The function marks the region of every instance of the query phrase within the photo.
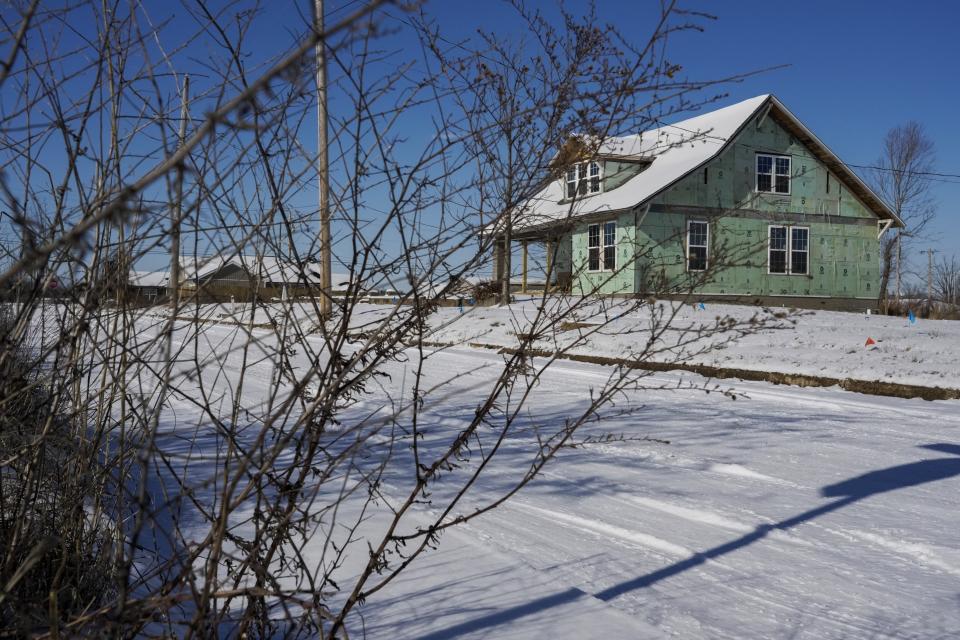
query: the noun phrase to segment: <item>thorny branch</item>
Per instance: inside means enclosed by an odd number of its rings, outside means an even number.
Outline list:
[[[240,2],[189,4],[185,16],[154,17],[139,3],[82,1],[55,8],[39,4],[3,9],[0,115],[0,259],[0,443],[0,619],[11,634],[211,637],[220,634],[335,638],[360,629],[358,608],[439,543],[442,532],[498,508],[565,450],[606,436],[576,437],[581,428],[611,415],[627,392],[658,385],[634,368],[620,367],[557,415],[541,416],[542,386],[557,358],[612,330],[633,341],[627,359],[678,362],[784,319],[760,312],[747,323],[723,318],[691,324],[678,321],[684,297],[720,270],[749,258],[756,246],[717,246],[711,269],[686,279],[651,277],[647,296],[615,301],[593,293],[652,255],[643,245],[581,297],[542,289],[529,304],[510,306],[510,293],[484,282],[497,237],[524,228],[532,196],[565,169],[554,157],[577,138],[580,154],[592,154],[603,137],[651,129],[660,119],[717,100],[717,82],[686,78],[666,46],[672,32],[702,29],[710,17],[665,2],[641,39],[601,23],[596,10],[547,16],[514,2],[519,32],[483,32],[467,40],[453,40],[419,3],[375,1],[335,9],[345,14],[323,33],[314,33],[308,6],[286,23],[292,36],[267,57],[252,38],[274,6]],[[329,65],[331,198],[335,237],[334,315],[321,320],[317,283],[316,186],[312,51],[321,41]],[[461,328],[469,337],[471,316],[443,309],[462,299],[501,305],[518,340],[499,362],[470,369],[453,367],[437,337]],[[537,266],[548,283],[558,283],[555,245]],[[557,228],[574,224],[582,203],[575,197]],[[148,282],[138,272],[153,266],[174,276]],[[640,328],[618,329],[626,317],[647,320]]]

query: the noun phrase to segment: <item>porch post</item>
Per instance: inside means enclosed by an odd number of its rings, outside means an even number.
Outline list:
[[[503,276],[503,270],[504,248],[502,239],[497,239],[494,243],[492,280],[495,282],[499,282]]]
[[[546,274],[545,291],[549,293],[551,281],[553,275],[552,271],[553,265],[553,243],[549,240],[545,241],[546,255]]]
[[[521,293],[527,293],[528,279],[528,241],[524,240],[522,243],[522,270]]]

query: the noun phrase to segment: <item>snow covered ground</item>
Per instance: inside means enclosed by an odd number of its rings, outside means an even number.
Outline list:
[[[806,389],[725,380],[743,395],[737,400],[693,390],[633,389],[578,433],[579,438],[621,433],[625,439],[565,449],[537,480],[497,510],[442,535],[439,545],[365,604],[351,621],[351,638],[453,638],[950,638],[960,636],[960,544],[956,515],[960,510],[960,401],[923,401],[858,395],[835,389]],[[794,370],[957,386],[959,323],[920,322],[911,327],[902,319],[821,313],[799,319],[798,328],[764,332],[710,356],[738,367],[792,366]],[[523,427],[515,431],[462,510],[496,496],[528,467],[537,429],[554,426],[586,407],[590,389],[600,387],[611,372],[602,366],[560,361],[549,368],[535,391]],[[459,347],[430,352],[424,387],[447,382],[440,392],[425,398],[423,421],[438,438],[458,432],[496,375],[503,357],[491,351]],[[476,308],[467,321],[439,329],[433,340],[509,342],[534,303],[522,302],[508,309]],[[205,348],[223,364],[228,379],[240,361],[227,354],[239,330],[219,323],[204,326]],[[352,409],[357,417],[402,394],[409,364],[396,362],[380,390]],[[272,376],[268,361],[247,366],[246,405],[255,405]],[[170,440],[181,440],[177,428],[197,437],[189,400],[175,405]],[[676,387],[679,379],[701,383],[697,376],[665,373],[645,379],[653,387]],[[385,477],[384,494],[403,495],[406,475],[399,468]],[[590,343],[594,352],[618,355],[615,336]],[[720,312],[710,305],[706,310],[683,309],[681,321]],[[439,310],[435,327],[461,314],[454,308]],[[878,350],[863,351],[865,329],[881,344]],[[320,556],[323,541],[311,540],[300,551]],[[348,584],[358,565],[348,563],[337,582]],[[373,305],[364,311],[373,319],[385,311]]]
[[[688,362],[722,367],[907,384],[958,389],[960,385],[960,321],[919,319],[913,324],[906,318],[842,312],[800,311],[791,315],[791,321],[778,321],[735,342],[688,358]],[[431,316],[432,340],[456,344],[473,343],[515,347],[518,333],[525,333],[540,301],[528,296],[509,306],[499,307],[442,307]],[[534,346],[551,351],[577,340],[582,334],[595,331],[589,324],[604,322],[603,329],[589,336],[584,344],[571,348],[572,353],[623,358],[643,344],[650,319],[648,310],[635,311],[611,320],[618,312],[617,303],[585,305],[575,316],[585,327],[554,333]],[[754,307],[735,305],[678,305],[673,327],[663,342],[669,344],[683,331],[692,332],[722,316],[744,321],[757,314],[762,318],[790,310],[775,308],[766,313]],[[205,306],[200,314],[210,318],[246,320],[248,312],[243,305]],[[391,311],[390,305],[361,305],[354,317],[355,324],[372,323]],[[255,321],[264,323],[277,314],[261,308]],[[669,361],[678,357],[675,351],[656,355],[652,360]],[[310,307],[301,306],[298,314],[303,322],[311,317]],[[707,342],[698,342],[686,349],[692,352]],[[868,337],[877,343],[871,349],[864,346]],[[554,298],[550,304],[562,306],[560,299]]]
[[[628,418],[609,417],[580,435],[613,432],[668,440],[670,444],[630,440],[567,450],[543,476],[504,507],[444,538],[440,548],[364,609],[371,637],[479,638],[654,637],[687,638],[946,638],[960,635],[960,547],[956,516],[960,502],[960,402],[876,398],[836,390],[774,387],[763,383],[738,383],[749,398],[736,401],[692,391],[637,391],[629,401],[644,407]],[[564,362],[549,370],[539,406],[560,415],[583,402],[583,386],[602,381],[607,371],[595,365]],[[459,349],[443,353],[452,370],[465,372],[497,360],[496,354]],[[484,482],[493,491],[500,483],[495,473]],[[674,374],[657,374],[656,381],[672,381]],[[496,473],[510,474],[509,463]]]

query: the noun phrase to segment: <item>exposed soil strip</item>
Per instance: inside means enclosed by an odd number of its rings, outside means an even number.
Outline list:
[[[276,324],[271,322],[263,323],[257,323],[251,324],[245,321],[240,321],[224,318],[192,317],[194,316],[176,316],[174,320],[205,324],[215,324],[227,326],[237,326],[245,328],[248,327],[258,329],[271,329],[276,328]]]
[[[653,371],[687,371],[709,378],[735,378],[752,381],[759,381],[803,387],[824,387],[837,386],[845,390],[864,394],[905,398],[921,398],[925,400],[937,400],[960,399],[960,389],[922,386],[880,381],[873,381],[801,374],[722,367],[691,363],[677,363],[641,362],[618,358],[571,353],[556,354],[544,350],[524,349],[524,353],[532,357],[555,357],[566,360],[609,366],[621,366],[633,369]],[[518,353],[520,349],[493,344],[479,343],[467,343],[470,347],[497,351],[501,353],[512,354]],[[451,343],[435,343],[423,342],[424,346],[439,347],[463,346]]]
[[[565,360],[608,366],[621,366],[633,369],[661,372],[668,371],[686,371],[710,378],[723,379],[730,378],[804,387],[824,387],[837,386],[848,391],[871,395],[907,398],[919,398],[930,401],[960,399],[960,389],[914,385],[881,381],[874,381],[790,373],[733,368],[691,363],[663,363],[647,361],[641,362],[618,358],[571,353],[555,354],[546,350],[524,349],[525,354],[532,357],[554,357]],[[521,349],[494,344],[471,342],[467,346],[480,349],[493,350],[507,354],[517,354]],[[458,343],[423,341],[422,345],[427,347],[444,348],[464,346]],[[215,319],[198,318],[200,322],[238,326],[250,326],[245,323]],[[253,328],[273,328],[271,323],[253,324]],[[175,319],[196,322],[197,318],[179,316]],[[352,335],[354,339],[368,337],[363,333]]]

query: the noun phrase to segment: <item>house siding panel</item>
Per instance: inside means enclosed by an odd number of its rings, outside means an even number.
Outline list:
[[[635,251],[636,221],[633,212],[611,216],[597,221],[579,223],[574,230],[571,243],[573,275],[573,290],[578,293],[627,294],[634,292],[635,264],[633,257]],[[588,270],[588,226],[596,222],[602,223],[615,220],[617,224],[616,241],[617,268],[614,272],[604,271],[592,272]]]
[[[623,260],[631,219],[643,217],[635,232],[637,260],[600,289],[601,293],[644,293],[653,279],[661,276],[677,286],[689,280],[685,260],[685,228],[688,219],[702,219],[711,221],[711,262],[723,257],[730,266],[715,274],[714,279],[699,289],[700,294],[792,297],[818,296],[865,300],[866,306],[878,296],[879,276],[876,216],[830,173],[830,193],[827,189],[828,169],[771,116],[758,127],[752,119],[728,148],[707,164],[706,184],[702,166],[655,198],[646,217],[630,213],[618,215],[618,259]],[[806,226],[809,230],[809,275],[768,274],[767,242],[769,225]],[[755,193],[755,160],[757,152],[790,155],[792,160],[791,194]],[[574,259],[574,292],[590,292],[607,275],[586,273],[587,223],[575,228],[572,239]]]

